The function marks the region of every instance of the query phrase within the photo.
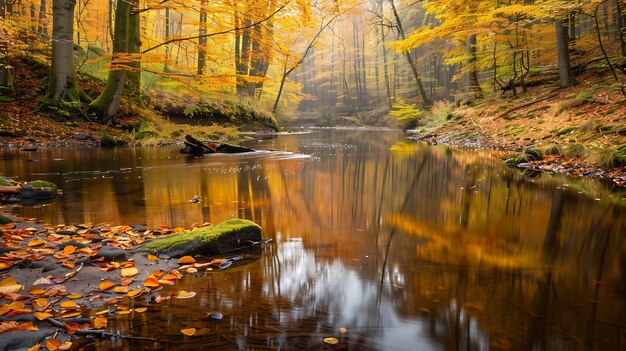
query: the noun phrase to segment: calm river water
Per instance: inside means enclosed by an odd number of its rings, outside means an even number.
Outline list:
[[[274,240],[256,253],[259,258],[233,268],[187,276],[173,288],[197,292],[195,298],[146,305],[149,312],[118,316],[109,322],[109,331],[161,340],[79,341],[81,350],[469,350],[626,350],[626,199],[599,182],[547,176],[531,179],[502,165],[497,152],[459,149],[410,143],[401,133],[385,131],[316,130],[308,134],[279,136],[250,144],[253,148],[276,151],[236,156],[213,155],[198,159],[187,158],[174,147],[102,149],[55,149],[32,152],[7,151],[0,153],[0,175],[15,176],[22,180],[44,179],[57,183],[65,194],[49,203],[12,208],[14,213],[53,224],[88,223],[163,225],[184,227],[236,217],[251,219],[263,227],[264,236]],[[185,337],[179,330],[187,327],[203,328],[203,336]],[[214,310],[224,315],[220,321],[204,317]],[[322,341],[327,337],[336,337],[340,343],[333,346]],[[188,202],[196,195],[202,198],[201,204]]]

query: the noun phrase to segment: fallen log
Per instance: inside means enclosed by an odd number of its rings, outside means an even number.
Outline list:
[[[0,193],[19,194],[20,192],[21,187],[19,186],[0,186]]]
[[[251,148],[243,146],[219,142],[213,142],[206,144],[196,139],[190,135],[186,135],[184,143],[186,146],[179,152],[184,153],[189,153],[198,156],[214,153],[239,153],[254,152],[255,150]]]

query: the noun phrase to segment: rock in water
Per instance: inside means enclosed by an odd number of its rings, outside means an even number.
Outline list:
[[[148,252],[175,257],[197,254],[210,255],[250,247],[252,242],[261,240],[261,227],[252,221],[241,219],[230,219],[213,226],[198,228],[192,231],[155,239],[147,242],[137,250],[141,251]]]

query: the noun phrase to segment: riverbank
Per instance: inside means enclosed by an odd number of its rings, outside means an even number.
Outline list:
[[[165,93],[157,90],[144,91],[141,101],[131,98],[124,97],[114,125],[106,125],[99,123],[89,116],[84,106],[63,106],[41,109],[40,105],[46,94],[46,86],[44,82],[50,70],[48,65],[32,58],[18,57],[11,63],[15,83],[13,92],[0,95],[0,148],[74,147],[94,147],[100,145],[151,145],[167,143],[182,139],[185,134],[192,134],[209,139],[238,140],[240,131],[277,131],[276,122],[271,114],[258,110],[247,104],[231,100],[211,99],[190,94],[170,92]],[[89,75],[78,73],[76,82],[86,94],[92,97],[97,97],[104,85],[104,81]]]
[[[528,92],[513,97],[509,94],[489,97],[479,100],[465,100],[457,106],[441,103],[436,104],[428,115],[421,121],[423,125],[411,131],[414,139],[432,143],[439,143],[465,147],[491,148],[512,151],[512,157],[523,155],[510,161],[511,166],[544,172],[565,174],[609,180],[619,187],[624,187],[626,180],[626,100],[620,91],[605,81],[610,78],[606,73],[591,70],[578,77],[581,84],[565,89],[546,84],[528,88]],[[535,153],[537,157],[523,157],[525,149]]]
[[[71,348],[74,337],[104,338],[108,339],[130,337],[105,331],[109,320],[144,313],[154,305],[168,300],[194,298],[195,292],[175,289],[176,282],[186,274],[206,273],[211,270],[228,269],[234,261],[243,262],[252,258],[248,251],[218,255],[199,264],[191,255],[178,258],[160,257],[135,249],[149,240],[186,232],[196,228],[170,228],[164,226],[154,229],[138,226],[43,225],[38,222],[0,213],[0,332],[0,350],[25,350],[38,345],[61,350]]]

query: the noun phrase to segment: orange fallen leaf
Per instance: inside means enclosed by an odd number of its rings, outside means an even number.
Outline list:
[[[12,310],[8,313],[5,315],[8,317],[10,317],[25,314],[29,314],[33,312],[31,309],[16,309]]]
[[[135,297],[141,294],[142,293],[142,289],[141,288],[139,289],[133,290],[127,293],[127,296],[133,298],[131,297]]]
[[[133,310],[138,313],[142,313],[147,311],[147,307],[140,307]]]
[[[45,293],[46,290],[41,288],[33,288],[28,291],[29,294],[34,295],[40,295],[44,293]]]
[[[324,338],[323,341],[325,343],[333,345],[339,343],[339,340],[337,338],[333,337],[326,337],[328,338]]]
[[[147,258],[151,261],[155,262],[158,261],[158,257],[154,255],[150,254],[148,254]]]
[[[33,247],[42,245],[46,243],[46,241],[42,239],[34,239],[36,240],[31,240],[28,244],[29,247]]]
[[[184,256],[180,258],[177,263],[180,265],[187,264],[191,264],[196,262],[196,261],[193,257],[189,256]]]
[[[124,294],[128,293],[130,289],[128,286],[117,286],[113,288],[113,292],[117,293]]]
[[[153,275],[149,275],[144,281],[144,286],[147,287],[151,288],[152,287],[158,287],[160,286],[159,281],[157,277]]]
[[[191,274],[196,273],[199,271],[196,268],[192,267],[191,267],[187,269],[186,272]]]
[[[130,277],[127,277],[123,279],[122,280],[120,284],[122,286],[127,286],[131,284],[134,280],[134,279]]]
[[[64,301],[60,303],[60,306],[65,309],[75,309],[80,308],[76,303],[75,301]]]
[[[72,311],[64,313],[61,316],[61,318],[71,318],[76,317],[81,315],[81,313],[80,311],[72,310]]]
[[[131,311],[129,310],[122,310],[118,312],[118,315],[126,315],[130,314]]]
[[[60,340],[56,339],[49,339],[46,343],[45,347],[52,351],[54,351],[58,349],[58,347],[62,345],[62,343]]]
[[[105,280],[100,282],[99,287],[100,291],[104,291],[116,285],[115,283],[108,281]]]
[[[10,309],[14,310],[18,310],[26,308],[24,302],[20,301],[14,301],[9,305]]]
[[[38,320],[45,320],[47,318],[52,317],[52,315],[51,313],[43,312],[35,312],[34,315]]]
[[[0,294],[14,294],[20,291],[22,287],[22,285],[18,284],[17,283],[14,279],[10,277],[7,277],[0,281]]]
[[[0,305],[0,316],[2,316],[11,310],[12,309],[8,306],[10,305],[2,304],[4,305]]]
[[[74,334],[80,327],[81,326],[77,323],[75,322],[71,322],[69,323],[64,323],[64,325],[68,334]]]
[[[103,316],[97,316],[93,321],[93,327],[96,329],[101,329],[106,328],[108,324],[108,319]]]
[[[37,344],[27,349],[27,351],[38,351],[40,349],[41,345],[42,344],[38,343]]]
[[[62,266],[69,269],[74,269],[75,265],[72,263],[63,263]]]
[[[196,292],[189,292],[182,290],[181,290],[176,297],[176,298],[181,299],[185,299],[194,297],[196,294]]]
[[[78,299],[83,297],[84,295],[80,293],[76,293],[68,295],[68,298],[73,299]]]
[[[0,262],[0,270],[2,270],[7,269],[11,267],[11,264],[6,262]]]
[[[68,245],[64,247],[63,252],[64,255],[68,256],[74,253],[76,250],[77,249],[76,246],[72,245]]]
[[[189,328],[185,329],[181,329],[180,332],[188,336],[192,336],[196,333],[196,329],[194,328]]]
[[[57,350],[64,351],[69,350],[72,346],[72,342],[68,341],[65,342],[57,348]]]

